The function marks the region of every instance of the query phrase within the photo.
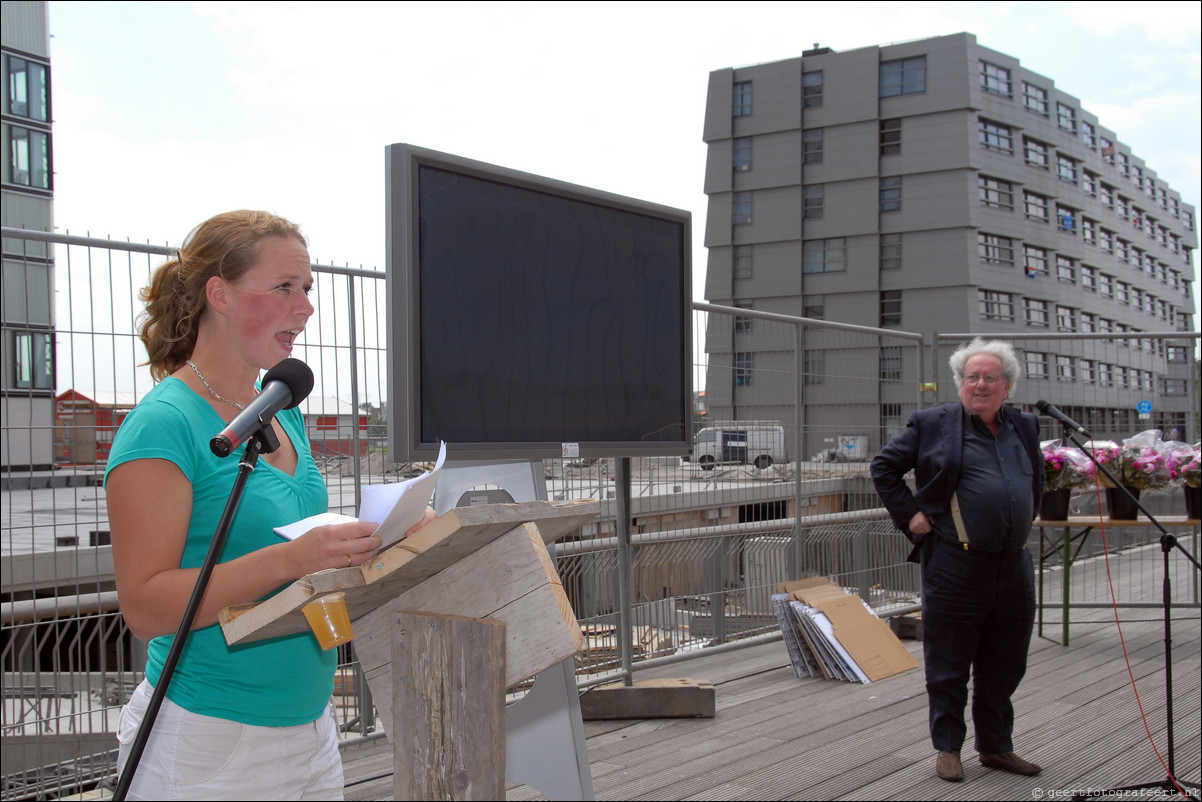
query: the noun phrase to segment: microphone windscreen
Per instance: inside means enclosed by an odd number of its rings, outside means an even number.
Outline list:
[[[291,395],[291,401],[284,409],[294,408],[311,393],[315,383],[314,374],[307,364],[298,359],[292,358],[286,358],[271,368],[264,377],[261,384],[265,388],[269,382],[276,381],[282,382],[289,388]]]

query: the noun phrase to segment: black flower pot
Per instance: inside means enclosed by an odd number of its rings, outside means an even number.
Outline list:
[[[1186,507],[1186,514],[1188,519],[1199,520],[1202,516],[1202,486],[1197,486],[1193,487],[1186,485],[1182,487],[1185,493]]]
[[[1040,512],[1040,518],[1044,521],[1067,521],[1071,491],[1065,488],[1045,491],[1042,496]]]
[[[1106,488],[1107,506],[1110,520],[1131,521],[1136,520],[1139,512],[1137,502],[1140,493],[1140,489],[1127,487],[1127,489],[1135,499],[1131,498],[1119,488]]]

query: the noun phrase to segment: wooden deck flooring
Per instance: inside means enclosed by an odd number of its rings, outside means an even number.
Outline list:
[[[1048,799],[1076,789],[1102,790],[1131,784],[1162,782],[1168,774],[1155,749],[1166,755],[1164,630],[1159,609],[1122,609],[1122,642],[1111,609],[1073,610],[1070,646],[1037,637],[1032,643],[1027,675],[1016,695],[1016,752],[1044,767],[1040,777],[1021,777],[980,767],[973,752],[971,723],[963,755],[967,781],[957,784],[940,781],[934,774],[935,756],[927,736],[927,711],[920,641],[906,641],[920,668],[867,685],[794,677],[782,642],[769,643],[639,672],[637,678],[682,677],[709,681],[716,687],[717,713],[713,719],[674,719],[584,723],[594,791],[598,800],[831,800]],[[1173,669],[1176,775],[1181,779],[1198,784],[1202,767],[1202,627],[1197,609],[1176,609],[1173,614]],[[345,755],[348,800],[391,799],[391,753],[383,739]],[[530,787],[511,784],[506,795],[509,800],[544,799]],[[1123,657],[1123,640],[1130,655],[1134,689]],[[1060,638],[1059,624],[1045,628],[1045,634]],[[1141,703],[1152,738],[1150,743],[1139,707]]]

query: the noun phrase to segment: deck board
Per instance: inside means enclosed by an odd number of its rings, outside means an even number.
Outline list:
[[[715,718],[586,722],[584,728],[597,800],[908,799],[1031,800],[1035,790],[1103,789],[1164,780],[1168,774],[1148,741],[1111,609],[1073,609],[1069,647],[1039,636],[1032,641],[1027,675],[1015,696],[1017,752],[1045,767],[1039,778],[1018,777],[980,767],[972,745],[972,723],[963,754],[967,780],[959,785],[940,781],[934,774],[934,753],[929,743],[921,642],[904,641],[919,663],[919,668],[867,685],[794,677],[783,642],[772,642],[639,671],[639,679],[682,677],[711,682],[717,691]],[[1197,610],[1176,609],[1173,614],[1173,642],[1176,767],[1179,777],[1197,784],[1202,763],[1202,692],[1202,627]],[[1164,629],[1158,609],[1121,609],[1123,639],[1155,747],[1165,753]],[[388,770],[389,748],[383,739],[344,758],[348,782]],[[390,799],[391,776],[347,787],[347,799]],[[506,790],[508,800],[543,800],[537,790],[511,782]],[[1046,630],[1056,639],[1061,633],[1058,621]],[[1055,579],[1046,591],[1060,593]],[[1127,577],[1132,582],[1147,582],[1149,578]]]

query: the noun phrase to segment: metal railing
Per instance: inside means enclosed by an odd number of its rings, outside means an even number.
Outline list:
[[[630,564],[620,561],[615,464],[608,460],[544,461],[549,498],[598,498],[603,514],[556,547],[556,566],[590,646],[576,661],[582,687],[622,675],[621,650],[630,651],[637,668],[779,633],[770,598],[778,582],[815,575],[830,577],[882,611],[902,611],[917,604],[917,567],[904,561],[910,545],[888,522],[867,474],[867,459],[903,427],[910,411],[956,397],[940,366],[955,335],[936,341],[914,334],[696,303],[694,323],[697,383],[707,388],[695,422],[700,429],[708,419],[780,422],[787,457],[756,468],[754,454],[729,453],[710,464],[664,458],[631,460]],[[119,708],[142,673],[145,647],[130,635],[118,611],[102,478],[104,453],[123,411],[152,387],[136,332],[137,292],[170,248],[4,229],[5,266],[47,269],[38,248],[50,244],[54,263],[48,299],[27,298],[22,322],[5,317],[5,334],[36,328],[53,334],[54,385],[6,392],[0,554],[3,691],[3,798],[46,798],[79,789],[112,771],[113,733]],[[318,406],[327,428],[310,430],[334,511],[355,512],[362,485],[394,481],[414,467],[387,461],[381,433],[387,358],[383,273],[315,264],[315,313],[295,354],[315,368],[314,399],[335,398],[356,412],[345,416]],[[347,737],[371,737],[376,721],[351,651],[344,649],[335,694]],[[1130,604],[1157,597],[1159,588],[1124,584]],[[1165,356],[1143,350],[1148,360],[1137,375],[1158,370]],[[1147,528],[1126,536],[1137,546],[1151,535]],[[1101,578],[1087,573],[1076,585],[1101,585]],[[1173,514],[1178,500],[1165,496],[1164,510]],[[1198,605],[1197,581],[1185,600]],[[54,469],[15,468],[47,462]]]

